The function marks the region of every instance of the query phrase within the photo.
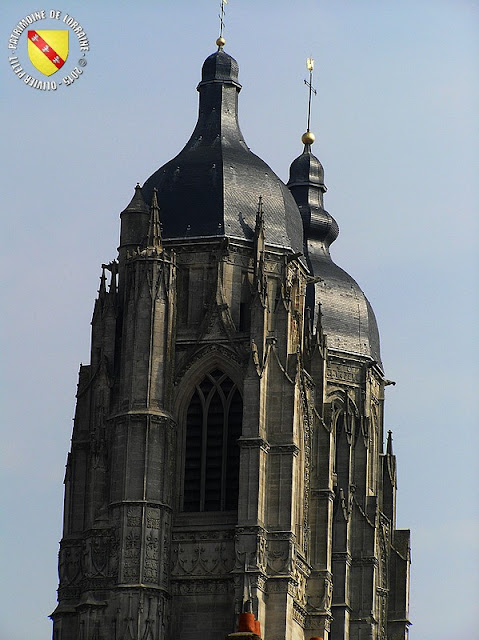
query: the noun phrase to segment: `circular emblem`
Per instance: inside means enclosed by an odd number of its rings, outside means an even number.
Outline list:
[[[82,25],[72,16],[56,9],[35,11],[21,18],[11,32],[8,40],[9,62],[13,73],[29,87],[44,91],[55,91],[59,88],[72,86],[83,76],[87,62],[87,54],[90,49],[89,39]]]

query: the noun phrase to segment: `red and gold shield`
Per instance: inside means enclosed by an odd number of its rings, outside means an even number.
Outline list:
[[[30,61],[36,69],[46,76],[50,76],[58,71],[64,64],[68,56],[69,48],[69,30],[28,30],[28,53]]]

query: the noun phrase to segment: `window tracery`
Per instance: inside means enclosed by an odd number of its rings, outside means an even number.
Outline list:
[[[243,403],[241,395],[235,383],[222,371],[216,369],[206,375],[200,383],[196,385],[187,410],[186,423],[183,510],[192,512],[233,510],[237,508],[238,495],[239,453],[238,439],[241,435]]]

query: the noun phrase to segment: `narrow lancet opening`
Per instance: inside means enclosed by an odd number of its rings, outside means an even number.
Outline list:
[[[238,497],[239,451],[238,440],[241,434],[243,402],[238,388],[227,375],[217,369],[205,375],[201,383],[196,386],[188,407],[186,422],[183,510],[191,512],[236,510]]]

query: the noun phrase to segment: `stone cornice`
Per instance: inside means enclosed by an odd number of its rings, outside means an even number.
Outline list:
[[[297,456],[300,450],[296,444],[292,443],[286,443],[282,444],[270,444],[270,454],[291,454]]]
[[[268,442],[264,439],[260,437],[243,437],[243,436],[238,439],[238,445],[242,448],[261,448],[266,454],[270,450],[270,446]]]

